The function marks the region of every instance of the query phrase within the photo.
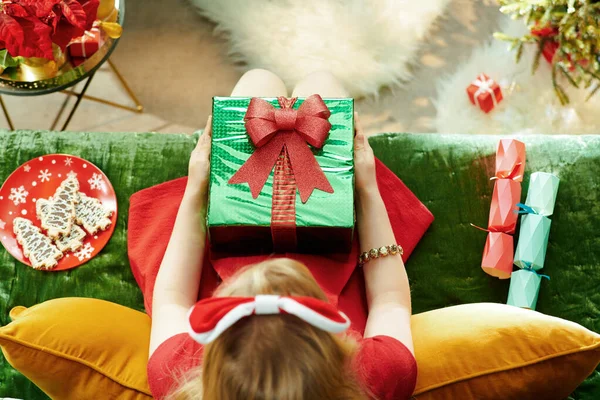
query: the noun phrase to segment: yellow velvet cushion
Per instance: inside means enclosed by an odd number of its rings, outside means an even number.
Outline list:
[[[600,336],[574,323],[535,312],[499,304],[482,303],[450,307],[412,316],[412,331],[419,370],[415,399],[443,400],[565,399],[600,363]],[[80,298],[63,298],[49,301],[27,309],[16,307],[10,312],[15,321],[0,329],[0,344],[7,360],[54,399],[150,399],[146,376],[150,320],[145,314],[105,301]]]
[[[146,371],[150,328],[150,318],[145,314],[113,303],[89,298],[62,298],[45,302],[30,308],[14,307],[9,314],[14,321],[0,329],[0,344],[4,355],[8,362],[32,381],[53,399],[104,399],[147,400],[152,398],[148,387]]]
[[[600,335],[572,322],[549,316],[533,311],[500,304],[480,303],[456,306],[415,315],[411,319],[414,344],[418,367],[418,377],[415,398],[419,400],[431,399],[490,400],[494,399],[545,400],[564,399],[593,372],[600,361]]]

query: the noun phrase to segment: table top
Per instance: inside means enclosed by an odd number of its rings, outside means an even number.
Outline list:
[[[103,45],[98,51],[77,67],[73,68],[70,63],[66,63],[59,71],[57,76],[49,79],[33,81],[20,81],[12,80],[0,75],[0,94],[23,96],[34,96],[47,94],[64,90],[87,78],[97,71],[104,62],[106,62],[116,47],[119,39],[112,39],[108,36]],[[115,7],[119,10],[118,23],[123,26],[125,14],[125,0],[115,0]]]

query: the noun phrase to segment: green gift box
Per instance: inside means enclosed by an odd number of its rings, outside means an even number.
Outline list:
[[[218,251],[259,253],[292,251],[305,252],[347,252],[351,249],[354,226],[354,171],[353,148],[354,126],[354,101],[350,98],[324,99],[311,97],[298,99],[233,97],[213,97],[213,109],[209,203],[207,222],[210,242],[213,250]]]
[[[545,216],[534,214],[526,214],[522,216],[518,244],[515,252],[514,263],[521,268],[531,268],[535,270],[543,269],[551,225],[551,220]]]
[[[507,303],[508,305],[535,310],[538,298],[541,280],[544,275],[540,275],[533,271],[524,269],[512,272]]]

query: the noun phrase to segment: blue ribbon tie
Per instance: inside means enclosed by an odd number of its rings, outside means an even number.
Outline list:
[[[520,214],[530,214],[539,215],[539,213],[535,210],[529,206],[525,204],[521,203],[517,203],[516,206],[520,208],[522,210],[516,210],[513,212]]]
[[[532,272],[539,276],[540,278],[544,278],[550,280],[550,277],[547,275],[540,274],[534,269],[532,267],[531,263],[525,263],[526,267],[523,269],[531,272]]]

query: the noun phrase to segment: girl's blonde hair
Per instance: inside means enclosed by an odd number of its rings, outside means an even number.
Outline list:
[[[183,383],[168,398],[175,400],[277,400],[310,400],[315,399],[345,400],[366,399],[365,393],[355,378],[351,364],[356,344],[348,338],[340,337],[314,327],[294,316],[288,315],[262,315],[244,319],[237,323],[213,342],[205,346],[202,365],[186,374]],[[231,296],[252,296],[263,294],[310,296],[326,301],[326,297],[308,269],[301,263],[288,259],[277,259],[263,262],[244,269],[218,289],[215,295],[220,297]]]

